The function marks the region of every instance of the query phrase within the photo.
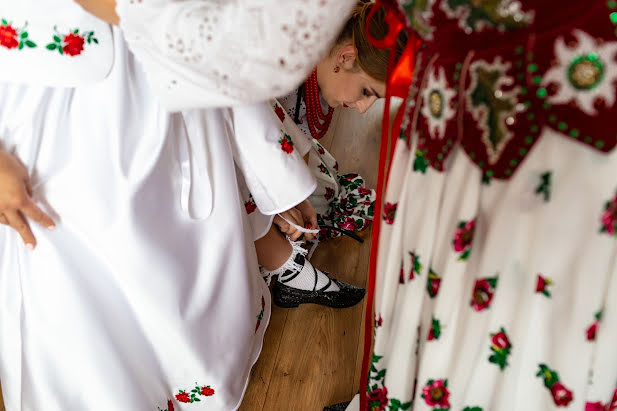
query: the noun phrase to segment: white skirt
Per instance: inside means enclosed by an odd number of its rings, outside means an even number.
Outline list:
[[[228,110],[216,109],[170,114],[158,106],[145,81],[145,75],[125,47],[121,35],[116,35],[114,69],[104,81],[92,85],[61,89],[0,84],[0,141],[4,150],[15,152],[31,172],[35,200],[56,220],[57,228],[52,232],[31,224],[39,246],[29,253],[16,232],[4,226],[0,227],[0,377],[6,410],[172,410],[230,410],[239,407],[252,365],[259,355],[270,312],[269,292],[259,274],[252,236],[238,191],[230,141],[233,135]]]

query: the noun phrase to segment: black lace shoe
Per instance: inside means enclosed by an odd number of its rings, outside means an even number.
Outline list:
[[[299,273],[286,272],[276,281],[273,287],[273,300],[276,305],[285,308],[292,308],[307,303],[317,304],[335,308],[344,308],[353,306],[362,300],[365,294],[365,289],[356,287],[352,285],[330,278],[327,284],[319,290],[314,287],[312,291],[290,287],[284,284],[295,278]],[[299,254],[295,261],[302,265],[309,264],[315,275],[315,285],[317,281],[318,274],[316,269]],[[333,283],[339,287],[338,291],[326,291]]]
[[[330,406],[328,406],[324,407],[323,411],[344,411],[350,403],[349,401],[347,402],[338,403]]]

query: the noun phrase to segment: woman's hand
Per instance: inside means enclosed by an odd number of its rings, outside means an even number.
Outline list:
[[[317,216],[316,211],[308,199],[307,199],[302,202],[298,204],[295,208],[301,212],[304,223],[303,226],[308,229],[318,229]],[[314,238],[314,234],[310,233],[305,233],[305,240],[311,240]]]
[[[28,249],[32,250],[36,245],[36,240],[29,226],[26,216],[41,225],[49,229],[56,228],[53,220],[36,205],[32,199],[32,191],[28,171],[18,159],[6,152],[0,150],[0,224],[9,225],[19,233]]]
[[[83,7],[86,11],[99,18],[111,24],[115,25],[119,25],[119,17],[116,13],[115,9],[116,5],[116,0],[76,0],[74,1]]]
[[[311,233],[305,233],[295,228],[282,218],[280,216],[299,226],[310,229],[315,229],[318,227],[317,222],[316,212],[309,200],[305,200],[293,208],[284,212],[280,213],[274,217],[273,223],[278,226],[279,230],[286,235],[293,241],[295,241],[303,235],[304,235],[305,240],[311,240],[315,236]]]

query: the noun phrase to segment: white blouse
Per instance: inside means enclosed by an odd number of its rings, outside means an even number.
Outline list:
[[[133,52],[146,68],[151,85],[166,107],[174,111],[192,107],[228,106],[265,100],[289,93],[303,81],[319,60],[329,49],[357,0],[117,0],[117,12],[120,17],[120,25]]]

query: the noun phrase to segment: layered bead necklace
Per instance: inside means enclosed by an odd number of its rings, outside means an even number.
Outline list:
[[[320,100],[316,69],[315,69],[305,82],[304,91],[304,97],[306,105],[307,121],[309,130],[313,138],[320,139],[326,134],[332,119],[334,108],[330,107],[329,106],[327,114],[323,114]]]

